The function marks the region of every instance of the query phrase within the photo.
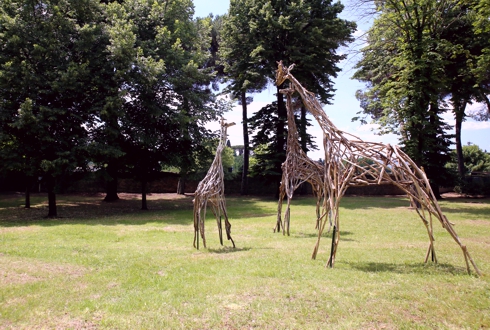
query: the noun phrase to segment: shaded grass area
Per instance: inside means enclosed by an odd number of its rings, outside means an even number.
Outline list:
[[[45,219],[47,208],[44,196],[33,195],[33,209],[23,209],[23,195],[0,195],[0,329],[36,329],[47,328],[76,329],[327,329],[485,329],[490,327],[490,279],[467,275],[462,252],[446,231],[435,223],[436,248],[439,264],[423,264],[428,244],[427,232],[406,198],[394,197],[346,197],[341,204],[341,236],[334,269],[325,268],[330,246],[330,232],[323,235],[317,261],[310,258],[317,236],[315,229],[315,202],[313,198],[294,199],[291,211],[291,237],[273,232],[278,202],[270,199],[247,197],[227,197],[227,203],[236,250],[227,241],[220,247],[215,220],[209,210],[206,224],[208,249],[193,249],[192,198],[172,195],[153,195],[149,197],[150,211],[139,211],[140,203],[137,195],[123,195],[123,200],[113,203],[104,203],[101,196],[62,195],[58,197],[60,219]],[[486,274],[490,268],[490,200],[445,199],[441,206],[479,267]]]

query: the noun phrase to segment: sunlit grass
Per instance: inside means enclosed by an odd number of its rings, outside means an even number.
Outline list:
[[[207,249],[193,249],[192,197],[174,200],[155,195],[149,201],[150,211],[139,211],[139,200],[128,197],[115,203],[103,203],[100,196],[58,196],[60,219],[44,219],[48,209],[42,196],[34,196],[32,209],[23,209],[23,196],[0,196],[0,328],[25,329],[56,328],[67,329],[88,328],[111,329],[251,329],[433,329],[490,328],[490,282],[487,276],[479,277],[467,275],[462,252],[446,231],[435,223],[437,265],[423,263],[428,245],[427,231],[405,198],[345,197],[340,212],[341,238],[334,269],[326,269],[331,240],[330,233],[324,233],[317,260],[310,260],[316,239],[314,198],[299,198],[292,201],[291,236],[273,233],[278,203],[270,198],[228,197],[227,203],[236,249],[225,239],[225,246],[220,246],[215,220],[209,211],[206,226]],[[454,199],[441,202],[442,207],[481,270],[486,274],[490,268],[490,201]]]

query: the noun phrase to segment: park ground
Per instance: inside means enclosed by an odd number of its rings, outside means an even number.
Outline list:
[[[340,208],[341,235],[334,269],[325,268],[330,249],[331,233],[324,233],[317,260],[310,259],[317,237],[314,220],[315,202],[312,197],[294,198],[291,210],[291,236],[273,232],[277,211],[277,201],[271,198],[248,196],[227,196],[227,207],[236,249],[225,238],[224,247],[219,244],[216,221],[208,209],[206,225],[207,248],[193,249],[192,197],[173,194],[152,194],[148,196],[149,211],[140,211],[140,196],[136,194],[120,194],[121,200],[113,203],[102,202],[103,194],[71,194],[58,196],[58,219],[47,219],[47,197],[42,194],[33,194],[30,209],[24,209],[23,194],[1,194],[0,199],[0,329],[490,329],[490,199],[446,195],[440,204],[484,276],[468,275],[461,249],[438,223],[434,223],[438,264],[424,262],[429,240],[425,228],[406,198],[399,196],[369,197],[345,197]]]

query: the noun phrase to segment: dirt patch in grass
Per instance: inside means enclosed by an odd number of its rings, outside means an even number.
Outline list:
[[[490,226],[490,221],[486,220],[474,220],[470,219],[468,220],[464,220],[465,224],[473,225],[484,226]]]
[[[190,232],[189,227],[190,226],[174,225],[172,226],[166,226],[162,228],[157,228],[160,230],[162,230],[166,232]]]
[[[102,319],[102,315],[96,315],[92,316],[90,320],[85,319],[78,317],[71,316],[67,313],[57,317],[52,315],[41,324],[31,325],[26,329],[47,329],[62,330],[66,329],[87,330],[95,330],[100,328],[100,322]],[[0,329],[4,329],[1,326],[0,325]],[[11,328],[4,328],[9,329]]]
[[[46,280],[50,279],[50,278],[62,275],[70,279],[78,278],[87,272],[87,269],[78,266],[54,263],[50,263],[24,258],[12,258],[0,254],[0,286],[6,285],[23,284]]]
[[[17,227],[0,227],[0,233],[19,232],[31,232],[36,230],[36,227],[32,226],[21,226]]]

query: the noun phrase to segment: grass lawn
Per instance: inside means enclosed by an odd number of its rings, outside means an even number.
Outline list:
[[[429,241],[425,228],[406,198],[396,197],[345,197],[341,204],[340,217],[341,235],[334,269],[325,268],[331,244],[330,234],[324,234],[316,261],[310,258],[317,238],[315,227],[315,200],[309,197],[295,198],[291,212],[291,237],[272,232],[276,217],[277,201],[265,198],[249,197],[226,197],[235,248],[225,239],[225,246],[220,246],[216,222],[209,209],[206,227],[207,249],[196,250],[192,247],[193,237],[192,198],[173,195],[150,195],[148,204],[151,211],[140,211],[138,196],[120,194],[124,199],[114,203],[102,203],[102,196],[58,195],[58,219],[42,218],[47,214],[46,195],[33,195],[31,209],[23,209],[23,195],[0,195],[0,329],[490,329],[490,199],[447,199],[441,202],[442,208],[484,276],[467,275],[463,253],[447,232],[437,222],[435,229],[437,264],[423,264]]]

